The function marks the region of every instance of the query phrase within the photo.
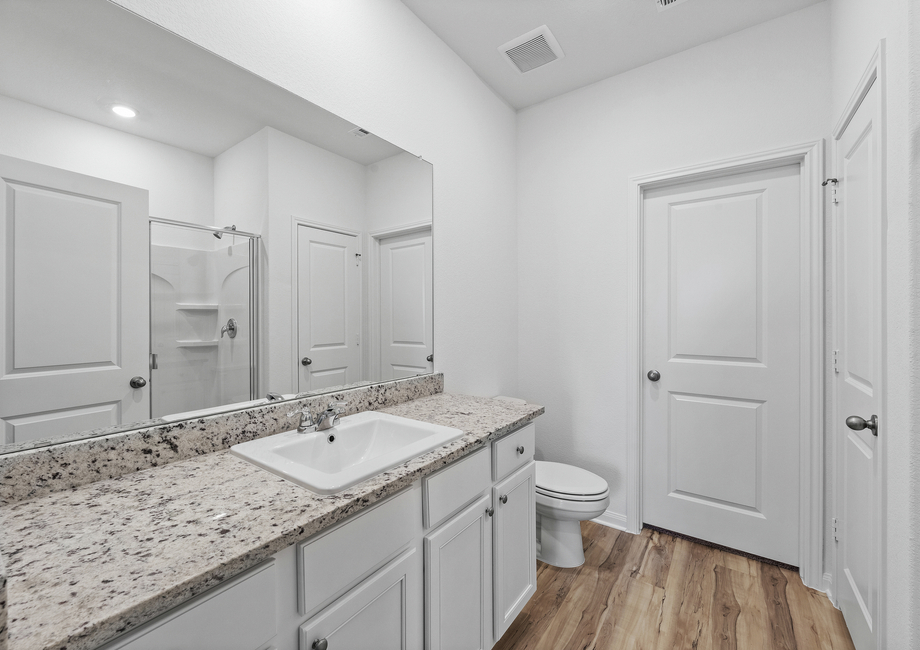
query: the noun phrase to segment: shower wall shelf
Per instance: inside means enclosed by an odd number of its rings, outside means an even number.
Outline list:
[[[209,341],[195,340],[176,340],[177,347],[184,348],[212,347],[216,347],[220,341],[214,340]]]
[[[179,311],[218,311],[219,305],[215,303],[176,303],[176,309]]]

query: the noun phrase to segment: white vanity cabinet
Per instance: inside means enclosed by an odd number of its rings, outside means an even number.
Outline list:
[[[439,505],[449,498],[454,506],[463,506],[458,513],[446,519],[429,518],[434,524],[444,521],[425,535],[425,650],[489,650],[502,635],[536,590],[535,489],[535,465],[533,461],[534,424],[529,425],[493,443],[490,449],[485,449],[423,480],[426,504],[429,512],[441,513],[450,508]],[[490,479],[482,480],[484,466]]]
[[[534,427],[532,423],[312,537],[278,552],[273,558],[233,578],[106,645],[101,650],[390,650],[490,650],[534,593],[536,584]]]

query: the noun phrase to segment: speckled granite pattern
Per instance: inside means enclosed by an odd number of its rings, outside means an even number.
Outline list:
[[[375,502],[390,495],[542,414],[542,406],[515,405],[484,398],[437,394],[379,410],[405,417],[458,427],[465,432],[459,439],[337,494],[321,497],[222,451],[12,504],[0,509],[0,527],[8,571],[9,650],[89,650]]]
[[[7,646],[7,600],[6,596],[7,592],[7,573],[3,557],[0,554],[0,650],[5,650]]]
[[[298,422],[286,415],[294,409],[308,406],[316,415],[333,400],[348,401],[347,414],[376,409],[443,392],[443,374],[436,374],[371,385],[362,384],[331,393],[257,407],[240,411],[60,444],[55,446],[26,450],[0,456],[0,505],[44,495],[226,449],[235,444],[292,429]]]

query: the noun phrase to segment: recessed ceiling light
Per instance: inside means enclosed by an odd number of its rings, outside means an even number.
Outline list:
[[[136,116],[137,112],[133,109],[127,106],[123,105],[115,105],[110,108],[117,115],[127,118],[132,118]]]

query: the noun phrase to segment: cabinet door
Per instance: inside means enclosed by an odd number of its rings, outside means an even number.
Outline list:
[[[493,526],[494,634],[497,642],[536,591],[535,462],[530,462],[493,488],[493,500],[495,511]]]
[[[417,550],[412,548],[300,627],[300,650],[310,650],[316,641],[326,639],[328,650],[415,650],[421,647],[421,559]]]
[[[492,518],[487,511],[491,505],[491,495],[487,494],[425,538],[425,583],[426,650],[486,650],[491,647],[491,628]]]

